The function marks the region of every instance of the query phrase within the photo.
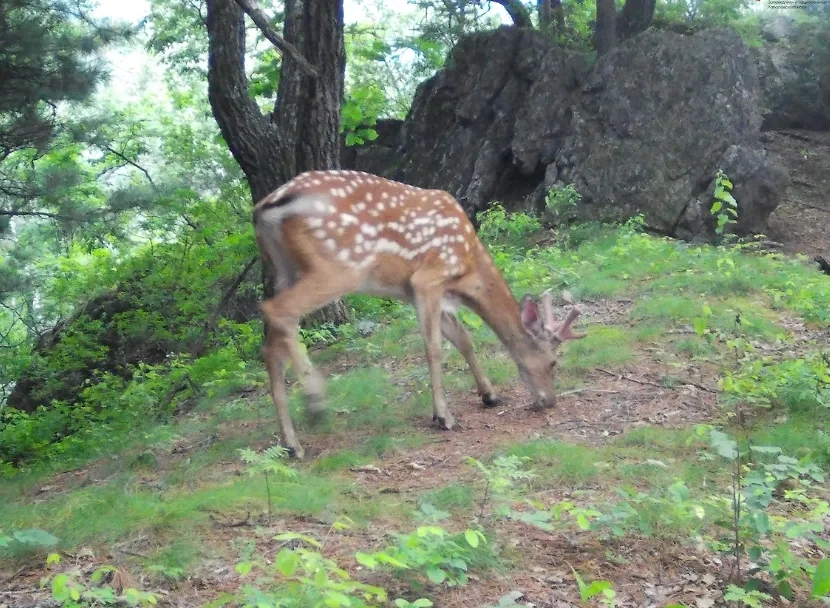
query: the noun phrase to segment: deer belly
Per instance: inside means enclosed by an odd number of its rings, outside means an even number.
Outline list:
[[[378,282],[368,277],[360,286],[358,290],[361,294],[378,297],[401,300],[407,302],[411,300],[411,296],[405,286]]]

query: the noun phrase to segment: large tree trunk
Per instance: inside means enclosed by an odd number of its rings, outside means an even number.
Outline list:
[[[616,27],[618,39],[622,40],[640,33],[649,28],[652,22],[656,5],[656,0],[627,0],[617,19]]]
[[[544,30],[548,28],[551,24],[552,19],[551,12],[551,0],[537,0],[537,6],[540,28]]]
[[[594,34],[594,42],[598,55],[604,55],[616,46],[617,42],[638,34],[646,30],[652,23],[656,5],[656,0],[626,0],[622,10],[617,15],[616,6],[614,0],[596,0],[597,15]]]
[[[561,34],[565,32],[565,24],[564,13],[561,0],[551,0],[551,10],[556,29],[555,28],[556,33]]]
[[[249,84],[245,72],[245,15],[234,0],[207,0],[207,27],[209,39],[209,60],[208,79],[211,108],[224,139],[247,179],[254,203],[305,169],[339,168],[339,148],[338,141],[340,106],[343,94],[344,62],[342,0],[289,0],[286,4],[286,38],[293,43],[318,72],[317,79],[304,76],[298,62],[283,56],[278,105],[271,116],[263,114],[249,93]],[[348,319],[347,309],[341,300],[304,319],[304,324],[314,324],[320,321],[340,323]],[[263,279],[265,297],[274,296],[274,278],[264,268]]]
[[[617,40],[616,27],[616,22],[617,16],[616,11],[615,0],[596,0],[596,21],[594,35],[594,45],[600,57],[610,51],[616,44]]]
[[[317,70],[317,78],[308,77],[296,62],[283,59],[273,121],[279,132],[279,137],[295,164],[290,168],[293,175],[306,170],[324,168],[340,168],[339,151],[340,109],[344,91],[345,57],[343,13],[342,0],[285,0],[285,37]]]
[[[317,71],[317,78],[308,77],[296,61],[283,57],[273,123],[278,130],[280,143],[288,151],[287,158],[294,163],[289,169],[292,176],[308,170],[340,167],[340,110],[344,94],[345,58],[343,0],[285,0],[285,15],[284,36]],[[343,322],[349,317],[344,301],[339,300],[331,305],[309,316],[307,322],[312,325]]]

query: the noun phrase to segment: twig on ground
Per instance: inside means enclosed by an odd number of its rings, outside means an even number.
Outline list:
[[[10,582],[19,576],[27,569],[23,566],[6,578],[0,581],[0,585],[4,585]]]
[[[124,549],[115,549],[116,552],[126,555],[141,558],[147,560],[150,558],[144,554]]]
[[[615,378],[618,380],[625,380],[634,383],[647,386],[651,386],[659,388],[670,388],[650,381],[645,380],[641,380],[622,374],[617,374],[608,370],[600,368],[595,368],[600,372]]]
[[[619,394],[623,391],[602,389],[584,388],[574,389],[562,392],[558,394],[558,397],[566,396],[568,395],[589,392],[603,394]]]
[[[647,380],[640,380],[624,374],[619,374],[600,368],[596,368],[596,370],[619,380],[625,380],[634,383],[647,386],[651,386],[662,389],[671,390],[675,387],[666,386]],[[709,393],[716,393],[716,390],[696,382],[688,379],[681,378],[677,381],[682,385],[689,385]]]

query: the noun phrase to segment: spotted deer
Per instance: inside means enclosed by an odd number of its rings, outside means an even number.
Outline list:
[[[267,328],[263,353],[284,446],[300,459],[305,454],[295,434],[286,399],[284,371],[286,359],[291,361],[299,379],[310,415],[323,413],[324,380],[311,363],[299,341],[299,319],[347,294],[358,293],[400,300],[415,306],[424,340],[432,393],[433,419],[444,429],[452,429],[455,423],[446,403],[442,385],[441,334],[461,352],[469,367],[484,406],[495,406],[501,402],[476,358],[471,338],[455,314],[459,304],[468,307],[488,324],[512,356],[521,378],[535,398],[534,408],[541,409],[555,406],[554,371],[557,347],[565,341],[585,337],[571,328],[581,311],[575,305],[560,323],[554,315],[551,293],[545,292],[538,300],[529,294],[517,302],[458,202],[446,191],[419,188],[361,172],[333,170],[304,172],[257,203],[252,216],[261,257],[277,277],[277,295],[262,302],[261,309]]]

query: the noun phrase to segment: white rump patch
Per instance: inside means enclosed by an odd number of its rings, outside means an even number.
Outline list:
[[[317,193],[300,196],[288,204],[284,205],[267,208],[260,212],[260,222],[273,226],[280,224],[286,217],[295,216],[323,217],[327,215],[332,208],[327,196]]]

